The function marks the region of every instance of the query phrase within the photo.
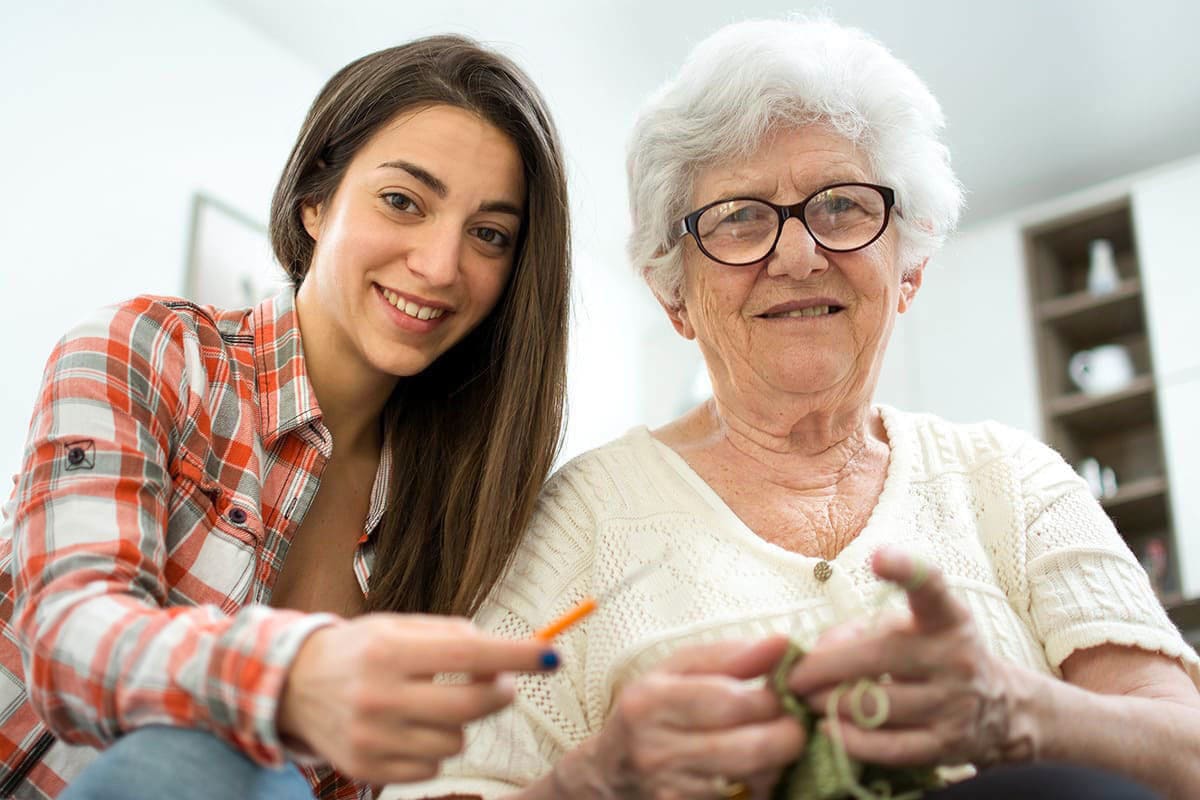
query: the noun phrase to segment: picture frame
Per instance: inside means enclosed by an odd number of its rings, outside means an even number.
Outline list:
[[[230,309],[250,307],[279,291],[289,280],[274,258],[266,226],[222,200],[198,191],[192,197],[183,297],[198,304]]]

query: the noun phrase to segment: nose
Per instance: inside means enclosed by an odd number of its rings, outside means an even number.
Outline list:
[[[830,267],[825,254],[799,218],[791,217],[784,222],[775,250],[768,259],[767,274],[773,276],[786,276],[801,280],[824,271]]]
[[[430,286],[449,286],[457,280],[460,268],[462,241],[462,232],[459,226],[451,224],[427,225],[407,253],[407,265],[410,271],[422,278]]]

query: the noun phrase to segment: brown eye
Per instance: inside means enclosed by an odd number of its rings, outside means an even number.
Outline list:
[[[490,227],[476,227],[470,231],[477,239],[490,246],[501,250],[505,249],[509,246],[511,239],[506,233]]]
[[[389,192],[382,195],[383,199],[393,208],[398,211],[409,214],[420,212],[413,200],[405,194],[397,192]]]

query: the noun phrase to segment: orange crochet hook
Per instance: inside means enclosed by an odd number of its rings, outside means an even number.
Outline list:
[[[588,597],[570,609],[562,615],[535,633],[535,638],[543,642],[549,642],[555,637],[576,623],[594,612],[598,605],[594,598]]]
[[[598,598],[587,597],[535,633],[535,639],[548,643],[560,634],[594,612],[602,602],[606,602],[620,591],[628,587],[658,566],[659,561],[652,561],[640,567],[627,575]]]

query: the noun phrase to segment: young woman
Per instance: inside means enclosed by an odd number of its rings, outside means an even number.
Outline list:
[[[273,198],[272,245],[295,287],[250,310],[226,311],[169,298],[142,297],[103,311],[64,337],[51,357],[34,415],[8,537],[0,550],[4,635],[0,639],[0,797],[135,797],[294,797],[369,797],[369,784],[429,778],[462,744],[462,725],[509,703],[512,671],[554,669],[558,656],[543,646],[485,636],[466,622],[508,564],[557,448],[563,403],[569,268],[567,199],[560,147],[543,101],[526,76],[509,60],[458,37],[433,37],[366,56],[335,74],[311,108]],[[443,672],[466,673],[472,681],[433,682]]]

